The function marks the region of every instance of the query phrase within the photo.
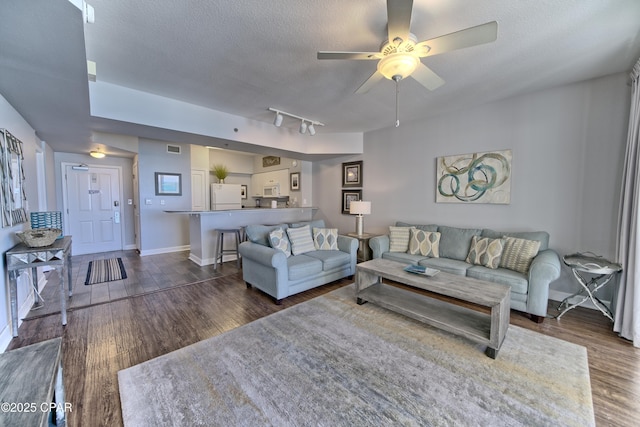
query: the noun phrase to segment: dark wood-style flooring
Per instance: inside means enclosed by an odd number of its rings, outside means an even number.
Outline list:
[[[256,289],[247,289],[234,262],[226,263],[213,274],[207,267],[198,267],[187,259],[188,252],[153,258],[127,254],[128,270],[143,278],[151,289],[146,292],[135,292],[131,296],[119,293],[75,306],[69,310],[67,327],[61,327],[59,313],[43,313],[24,321],[19,330],[19,337],[12,339],[9,350],[56,337],[63,337],[63,363],[66,392],[65,401],[72,403],[72,412],[68,414],[68,426],[117,426],[122,424],[117,377],[117,371],[216,335],[351,283],[345,279],[285,299],[280,307],[275,305],[272,299]],[[640,417],[640,351],[611,331],[611,322],[596,310],[577,308],[564,315],[561,320],[547,319],[541,324],[534,323],[521,313],[511,312],[512,324],[585,346],[588,350],[592,393],[597,426],[636,426]],[[49,272],[52,276],[46,288],[56,289],[57,275]],[[550,301],[549,314],[555,315],[557,302]],[[74,259],[75,265],[81,265],[88,257]],[[77,266],[76,276],[87,273]],[[129,287],[138,289],[143,287],[130,282]],[[207,279],[200,276],[208,274],[215,277]]]

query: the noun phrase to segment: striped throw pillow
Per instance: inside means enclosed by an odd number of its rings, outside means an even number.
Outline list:
[[[290,241],[292,246],[292,255],[298,255],[315,250],[315,247],[309,225],[304,225],[306,226],[295,228],[289,228],[286,230]]]
[[[412,254],[418,254],[429,257],[439,257],[439,243],[441,234],[438,232],[425,231],[412,226],[410,230],[409,253]]]
[[[409,248],[410,230],[411,227],[402,227],[390,226],[390,252],[407,252]]]
[[[527,274],[531,263],[537,254],[541,243],[538,241],[523,239],[505,236],[505,244],[501,260],[499,266],[519,272],[523,274]]]
[[[471,264],[484,266],[493,269],[498,268],[502,257],[505,240],[503,239],[498,239],[484,238],[474,235],[472,238],[469,253],[466,259],[466,262]]]

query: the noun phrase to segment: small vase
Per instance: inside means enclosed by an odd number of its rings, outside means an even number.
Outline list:
[[[222,184],[224,184],[224,179],[219,179],[219,183]]]

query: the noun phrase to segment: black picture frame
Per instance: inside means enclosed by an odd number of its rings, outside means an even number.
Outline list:
[[[241,199],[247,199],[247,194],[248,188],[247,190],[247,185],[241,185],[240,187],[241,195]]]
[[[300,173],[298,172],[292,172],[294,173],[290,173],[290,190],[293,191],[300,191]]]
[[[363,177],[363,161],[355,161],[353,162],[348,162],[342,163],[342,188],[353,187],[362,187]]]
[[[350,203],[353,201],[358,201],[362,200],[362,190],[342,190],[342,214],[350,214]]]
[[[182,196],[182,183],[181,174],[177,173],[155,172],[155,194],[165,196]]]

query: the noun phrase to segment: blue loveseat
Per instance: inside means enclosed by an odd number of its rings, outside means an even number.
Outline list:
[[[511,286],[511,308],[531,315],[531,319],[539,323],[546,317],[550,283],[560,276],[561,269],[558,254],[549,248],[549,234],[543,231],[529,232],[503,232],[487,229],[460,228],[431,224],[425,225],[396,222],[395,226],[390,227],[390,234],[374,237],[369,242],[373,258],[384,258],[408,264],[418,264],[450,273]],[[510,265],[505,267],[505,260],[496,259],[495,264],[488,267],[476,260],[469,262],[470,252],[474,242],[493,242],[504,245],[506,236],[521,241],[540,242],[535,255],[526,265],[517,268]],[[398,234],[413,227],[416,235],[418,230],[423,231],[432,238],[433,242],[426,242],[423,247],[431,245],[437,246],[436,257],[432,252],[427,256],[401,247],[396,244],[394,249],[391,239],[392,232],[396,232],[396,242]],[[496,257],[504,256],[499,252]],[[490,261],[486,256],[485,263]]]
[[[302,253],[288,256],[284,250],[273,248],[270,239],[270,233],[275,230],[281,229],[285,231],[290,228],[300,228],[308,226],[310,234],[315,229],[326,229],[323,219],[314,221],[291,224],[265,225],[250,225],[245,228],[247,240],[239,245],[239,251],[242,258],[243,279],[248,287],[253,286],[271,296],[275,299],[276,304],[281,304],[282,299],[318,286],[355,274],[358,244],[357,239],[337,234],[337,249],[331,250],[320,250],[316,247]]]

